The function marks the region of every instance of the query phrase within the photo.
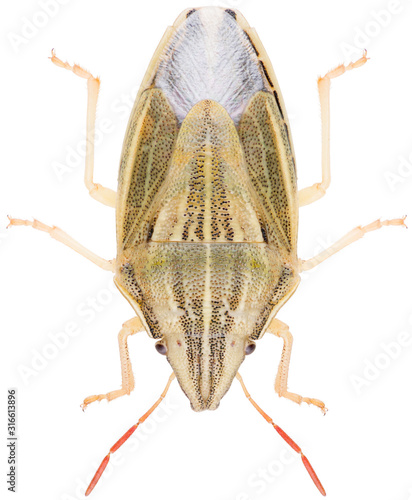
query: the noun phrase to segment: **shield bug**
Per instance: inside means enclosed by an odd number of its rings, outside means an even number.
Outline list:
[[[363,65],[367,54],[347,66],[339,66],[318,80],[322,117],[322,181],[298,192],[294,152],[288,119],[273,68],[257,35],[238,11],[216,7],[185,10],[166,32],[154,55],[137,96],[128,124],[121,157],[117,193],[93,182],[93,150],[96,105],[100,81],[82,67],[63,62],[52,51],[51,62],[87,80],[88,93],[86,166],[85,183],[92,197],[108,206],[117,207],[117,257],[109,262],[86,249],[61,230],[39,222],[10,218],[10,225],[25,225],[41,230],[80,253],[103,269],[113,272],[116,286],[135,310],[136,316],[124,324],[119,334],[122,381],[122,389],[87,397],[82,408],[96,401],[114,399],[133,391],[134,381],[127,345],[128,337],[144,329],[156,342],[156,350],[167,358],[173,370],[165,389],[153,406],[111,447],[86,491],[87,496],[95,486],[114,452],[124,443],[161,402],[175,376],[195,411],[215,410],[236,376],[250,402],[300,456],[315,485],[324,496],[326,492],[302,450],[251,398],[238,371],[246,355],[253,353],[256,343],[267,331],[281,338],[284,344],[275,384],[277,394],[294,402],[314,405],[326,412],[323,401],[287,391],[287,381],[293,338],[287,326],[276,318],[277,313],[298,287],[300,271],[308,270],[365,234],[386,225],[404,225],[404,218],[376,222],[353,230],[328,249],[306,262],[297,257],[298,209],[323,197],[330,182],[329,153],[329,95],[331,79]]]

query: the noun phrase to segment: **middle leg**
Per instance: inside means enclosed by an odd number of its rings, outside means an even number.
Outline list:
[[[299,272],[310,270],[318,265],[331,256],[350,244],[362,238],[366,233],[374,231],[386,226],[401,226],[406,227],[405,220],[406,216],[402,217],[402,218],[386,220],[382,221],[379,219],[365,226],[358,226],[344,236],[330,247],[310,259],[306,260],[300,259],[300,268]]]
[[[7,228],[14,226],[25,226],[45,232],[52,238],[62,243],[75,251],[103,269],[114,272],[114,268],[115,260],[107,260],[100,257],[79,243],[66,233],[56,226],[49,226],[35,219],[32,221],[13,218],[9,215],[9,224]]]

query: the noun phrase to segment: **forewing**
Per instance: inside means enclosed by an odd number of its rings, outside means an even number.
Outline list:
[[[250,178],[263,209],[268,242],[275,244],[281,249],[291,252],[296,251],[298,214],[296,173],[293,149],[290,140],[287,126],[274,94],[262,91],[255,94],[249,102],[241,118],[238,130],[245,156],[246,163]]]
[[[147,89],[141,96],[132,113],[123,145],[122,158],[119,171],[117,205],[117,230],[118,252],[132,244],[146,241],[150,232],[150,209],[160,189],[166,178],[178,131],[177,121],[175,115],[163,93],[160,89]]]

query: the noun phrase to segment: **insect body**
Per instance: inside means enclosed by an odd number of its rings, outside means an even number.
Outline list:
[[[124,144],[120,169],[117,224],[118,252],[115,282],[134,307],[148,332],[162,343],[178,380],[194,410],[215,409],[228,389],[253,341],[258,339],[278,309],[294,291],[299,281],[296,251],[297,214],[296,178],[293,150],[280,106],[279,95],[271,90],[272,83],[252,41],[239,23],[239,14],[223,9],[206,8],[185,12],[176,22],[174,31],[152,63],[131,116]]]
[[[87,79],[89,96],[88,121],[88,148],[86,160],[86,184],[92,196],[110,206],[117,206],[117,258],[107,262],[80,245],[60,230],[41,223],[11,219],[11,225],[25,224],[44,231],[75,249],[100,266],[115,273],[115,283],[136,312],[136,317],[125,323],[119,335],[122,370],[122,389],[86,398],[83,406],[102,399],[110,400],[133,391],[134,383],[127,347],[127,337],[143,329],[157,341],[156,348],[171,364],[173,373],[163,394],[151,409],[110,449],[86,493],[94,488],[110,457],[159,404],[175,375],[195,411],[215,410],[237,375],[247,396],[262,415],[301,456],[304,464],[321,493],[325,491],[301,449],[251,399],[238,372],[246,354],[253,352],[257,340],[269,331],[284,340],[284,348],[275,385],[278,394],[298,403],[314,404],[325,412],[325,405],[320,400],[300,396],[286,390],[292,338],[287,326],[274,317],[299,285],[299,273],[314,266],[365,233],[385,225],[403,225],[402,219],[374,223],[354,230],[328,250],[307,261],[299,260],[297,254],[298,207],[321,198],[329,184],[329,88],[331,79],[366,62],[366,56],[346,67],[340,66],[319,80],[323,122],[323,149],[322,182],[298,192],[294,153],[284,104],[272,67],[256,34],[239,12],[214,6],[184,11],[162,39],[144,79],[131,114],[123,146],[117,194],[93,182],[93,153],[94,119],[99,81],[82,68],[65,63],[52,54],[52,62]]]

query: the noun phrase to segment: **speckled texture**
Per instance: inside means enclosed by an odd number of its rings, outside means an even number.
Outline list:
[[[268,242],[277,244],[280,248],[284,247],[290,251],[295,248],[297,243],[298,211],[296,172],[293,151],[291,146],[286,124],[282,117],[275,99],[272,94],[265,92],[258,92],[251,99],[242,117],[239,127],[239,136],[244,152],[249,176],[263,206],[268,229]]]
[[[175,27],[170,39],[162,49],[160,63],[152,62],[155,73],[151,87],[142,90],[129,122],[119,174],[119,192],[117,208],[118,251],[115,282],[134,308],[150,336],[161,340],[167,350],[166,356],[194,410],[215,409],[232,382],[245,356],[245,346],[263,335],[269,322],[293,293],[299,282],[296,251],[297,214],[296,181],[293,153],[284,112],[280,107],[279,92],[273,90],[274,74],[266,80],[253,38],[245,35],[236,20],[236,12],[228,13],[219,8],[195,9]],[[183,91],[182,82],[197,81],[202,64],[208,79],[196,98],[189,92],[176,101],[176,90]],[[211,91],[213,73],[225,69],[228,64],[235,64],[235,77],[228,81],[227,94],[221,94],[222,74],[215,74],[218,87]],[[192,45],[204,52],[203,57],[192,57],[186,67],[180,53],[188,54]],[[244,87],[239,96],[231,98],[232,84],[243,80]],[[191,28],[206,19],[212,23],[195,34]],[[188,29],[192,38],[184,38]]]
[[[196,410],[215,408],[226,391],[244,358],[244,351],[249,339],[257,339],[270,315],[294,289],[298,282],[298,277],[280,262],[278,254],[266,244],[259,245],[246,243],[209,244],[195,243],[151,243],[134,246],[122,255],[125,263],[119,270],[117,279],[140,306],[153,337],[163,338],[167,347],[167,357],[173,368],[182,387]]]

